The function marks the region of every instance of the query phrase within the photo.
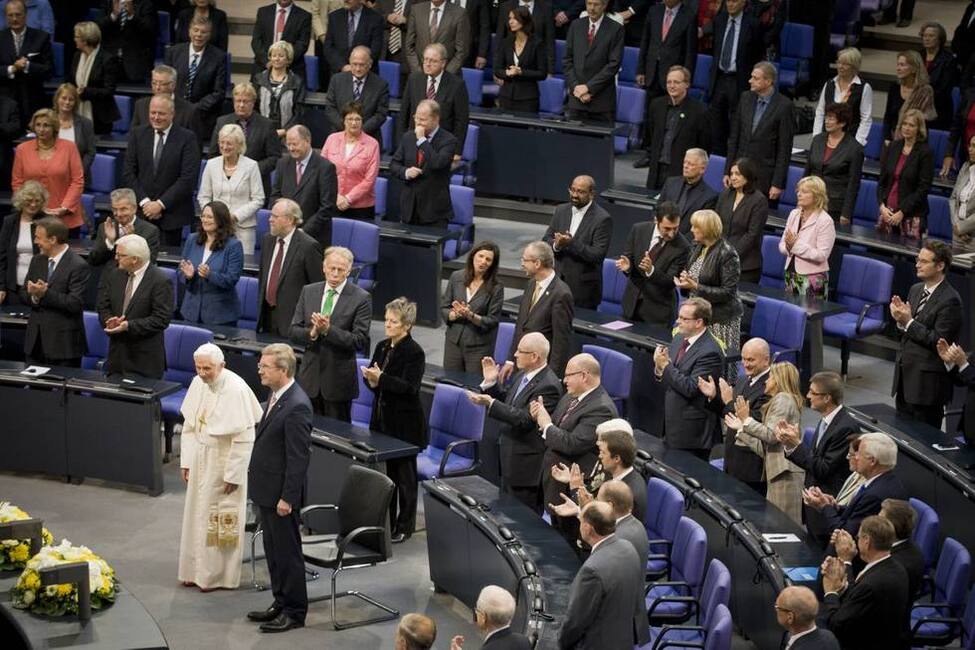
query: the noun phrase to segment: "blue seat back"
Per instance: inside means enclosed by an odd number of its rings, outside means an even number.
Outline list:
[[[854,224],[873,228],[877,221],[879,212],[879,206],[877,200],[877,181],[865,178],[861,180],[852,218]]]
[[[563,66],[564,58],[566,50],[566,41],[563,39],[556,39],[554,42],[554,69],[553,74],[560,76],[564,75]]]
[[[947,150],[947,146],[949,138],[949,132],[944,130],[936,129],[928,129],[928,145],[931,150],[935,170],[940,171]]]
[[[768,342],[773,353],[783,349],[802,349],[806,324],[806,313],[801,307],[782,301],[761,296],[757,298],[751,325],[750,337],[759,337],[764,339]],[[790,361],[798,367],[800,361],[793,352],[783,358],[775,359],[779,361]]]
[[[971,576],[971,557],[968,550],[958,541],[950,537],[945,539],[934,575],[934,587],[933,602],[947,603],[951,608],[953,616],[960,614]]]
[[[697,54],[696,64],[692,80],[692,88],[700,91],[705,99],[708,92],[710,81],[710,71],[713,59],[712,55],[702,54]]]
[[[443,451],[450,443],[460,440],[481,440],[482,436],[485,410],[483,406],[475,405],[468,399],[464,388],[441,383],[436,386],[430,413],[429,426],[429,446]],[[471,459],[475,453],[472,445],[462,445],[454,453]]]
[[[317,56],[304,54],[305,70],[305,81],[306,89],[310,92],[317,92],[319,89],[319,59]]]
[[[723,179],[726,160],[725,156],[715,155],[711,155],[704,176],[704,181],[714,190],[720,190],[723,186]]]
[[[730,650],[732,643],[732,636],[733,632],[732,619],[730,612],[727,606],[723,604],[719,604],[715,609],[709,621],[709,626],[706,630],[706,636],[704,646],[704,650]]]
[[[880,302],[884,305],[872,307],[867,313],[867,317],[878,320],[884,320],[888,304],[891,298],[894,269],[891,264],[879,260],[846,253],[843,257],[840,274],[836,287],[836,301],[846,306],[849,312],[859,314],[865,304]]]
[[[640,129],[644,120],[646,91],[641,88],[619,85],[617,89],[616,121],[619,134],[615,136],[616,140],[614,147],[617,153],[624,153],[632,146],[638,146],[640,141]]]
[[[91,165],[91,181],[89,189],[100,194],[109,194],[117,188],[116,179],[116,166],[117,162],[116,157],[108,154],[100,153],[96,153]]]
[[[237,323],[238,327],[244,329],[256,329],[259,315],[259,282],[258,278],[241,275],[236,285],[236,290],[241,307],[241,316]]]
[[[618,81],[623,84],[630,85],[634,84],[636,79],[639,55],[639,47],[627,46],[624,49],[622,61],[618,77]]]
[[[632,380],[633,360],[631,356],[605,347],[594,345],[582,345],[582,352],[592,354],[599,363],[602,386],[606,389],[616,405],[620,416],[624,415],[626,411],[626,404],[630,396]]]
[[[378,218],[386,214],[387,210],[388,179],[384,177],[377,177],[374,190],[375,194],[375,211]]]
[[[381,60],[379,63],[379,76],[388,82],[390,98],[400,98],[400,65],[398,62]]]
[[[786,186],[783,189],[783,193],[780,199],[777,211],[779,215],[786,217],[797,206],[797,185],[803,176],[804,169],[798,166],[790,165],[787,172]]]
[[[167,276],[171,283],[173,291],[173,308],[175,313],[179,303],[179,285],[178,274],[176,268],[172,267],[159,266],[158,268]]]
[[[864,148],[864,155],[866,159],[877,161],[879,160],[882,152],[883,142],[883,122],[879,120],[874,120],[871,124],[868,134],[867,142]]]
[[[364,367],[369,365],[369,359],[362,357],[357,357],[356,362],[357,370],[356,374],[359,388],[359,395],[352,401],[351,410],[351,420],[353,425],[368,428],[370,427],[374,395],[373,391],[369,388],[358,368]]]
[[[361,268],[356,284],[367,290],[371,289],[372,282],[375,278],[375,266],[378,262],[379,252],[379,236],[380,230],[378,225],[362,221],[340,218],[332,218],[332,245],[339,245],[350,249],[353,253],[356,266]]]
[[[565,97],[566,93],[564,80],[557,77],[551,77],[537,82],[539,90],[539,111],[541,114],[554,115],[561,115],[564,111]]]
[[[615,315],[622,315],[622,301],[628,279],[623,273],[616,268],[615,260],[607,258],[602,261],[602,292],[601,301],[596,310],[600,312]]]
[[[113,123],[113,133],[122,134],[128,133],[132,119],[132,109],[133,103],[131,97],[124,95],[114,95],[114,99],[120,115],[120,118]]]
[[[499,323],[493,356],[496,363],[503,365],[511,348],[515,329],[515,323],[503,321]]]
[[[476,162],[478,157],[478,149],[480,128],[477,124],[469,123],[462,153],[462,160],[471,163]]]
[[[650,540],[674,540],[685,505],[683,494],[674,486],[662,479],[652,477],[648,482],[648,506],[646,515],[643,522]],[[661,545],[650,544],[651,553],[661,553],[667,550]]]
[[[212,342],[214,334],[209,330],[193,326],[174,324],[170,324],[165,331],[164,336],[167,369],[164,375],[165,380],[179,383],[187,388],[196,374],[193,354],[195,350],[205,343]]]
[[[715,558],[709,562],[701,592],[700,603],[700,624],[707,629],[716,609],[720,605],[727,607],[730,601],[731,581],[730,573],[726,566],[719,559]]]
[[[928,236],[946,241],[951,243],[953,235],[950,213],[949,200],[947,196],[932,194],[928,194],[927,197],[929,212],[927,220],[927,232]]]
[[[473,106],[480,106],[483,101],[483,72],[480,70],[466,67],[462,69],[462,74],[469,98],[469,104]]]
[[[670,580],[687,582],[693,596],[698,596],[702,585],[707,555],[707,536],[702,526],[688,517],[681,516],[671,551],[671,567]]]
[[[448,229],[459,234],[458,238],[445,242],[443,252],[443,260],[449,260],[454,259],[466,253],[473,246],[474,228],[474,201],[475,189],[467,186],[450,184],[450,196],[453,209],[453,216],[448,225]]]
[[[88,350],[82,361],[82,368],[87,369],[94,369],[98,368],[98,364],[106,358],[108,353],[109,340],[108,335],[104,332],[97,313],[90,311],[84,311],[83,316],[84,327]]]
[[[256,225],[255,232],[256,243],[255,244],[255,252],[259,252],[261,247],[263,236],[269,232],[269,224],[270,210],[268,209],[262,208],[257,211],[255,218]]]
[[[940,537],[940,520],[936,511],[926,503],[916,498],[910,498],[909,503],[915,511],[917,516],[912,536],[913,541],[921,551],[925,559],[925,565],[928,570],[934,566],[938,555],[938,545]]]
[[[53,77],[59,80],[64,78],[65,72],[65,47],[63,43],[55,42],[51,43],[53,63]]]
[[[783,289],[785,285],[784,277],[786,258],[779,250],[779,243],[782,237],[771,235],[763,235],[762,246],[762,269],[759,284],[766,287]]]
[[[394,121],[392,116],[387,116],[380,129],[381,143],[381,148],[383,153],[390,154],[394,152],[393,140],[394,126]]]
[[[158,30],[156,38],[156,58],[163,58],[165,52],[171,41],[171,16],[169,12],[163,11],[157,11],[158,26]]]

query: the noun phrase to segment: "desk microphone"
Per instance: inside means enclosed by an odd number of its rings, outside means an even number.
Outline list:
[[[214,332],[213,335],[214,339],[219,340],[227,340],[227,335],[223,333],[218,332]]]
[[[462,503],[470,508],[478,508],[478,502],[472,497],[468,495],[464,494],[459,494],[459,498]]]
[[[363,441],[355,440],[356,441],[351,441],[351,445],[359,449],[368,453],[374,453],[378,451],[377,448]]]

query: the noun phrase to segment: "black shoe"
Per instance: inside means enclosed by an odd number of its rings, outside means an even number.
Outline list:
[[[281,612],[277,617],[270,621],[263,623],[259,628],[261,632],[269,633],[284,632],[294,629],[304,627],[304,622],[291,618]]]
[[[644,155],[632,164],[633,168],[639,169],[642,168],[648,168],[650,164],[649,155]]]
[[[881,26],[889,24],[894,22],[894,18],[889,18],[885,16],[883,16],[875,22],[877,26]]]
[[[910,26],[911,24],[911,20],[909,19],[900,19],[896,24],[897,29],[898,28],[906,28]]]
[[[271,621],[277,618],[281,612],[281,608],[273,605],[265,610],[259,610],[248,612],[247,615],[248,620],[263,623]]]
[[[399,544],[404,542],[411,537],[411,533],[397,533],[391,536],[391,540],[393,544]]]
[[[872,15],[868,14],[863,16],[861,20],[862,25],[866,27],[872,27],[877,25],[877,21]]]

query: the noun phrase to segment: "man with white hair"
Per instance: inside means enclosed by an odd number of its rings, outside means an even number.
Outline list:
[[[196,372],[180,409],[183,417],[181,464],[182,477],[187,486],[182,525],[178,577],[185,586],[197,585],[203,592],[218,588],[234,589],[240,584],[243,524],[245,520],[247,470],[255,437],[255,428],[263,413],[259,402],[245,381],[231,370],[226,369],[222,349],[211,343],[204,343],[193,354]]]
[[[530,650],[531,644],[527,637],[520,633],[512,632],[510,627],[516,608],[516,601],[510,592],[496,585],[487,585],[480,591],[475,607],[475,625],[484,638],[481,648],[491,650]],[[458,635],[452,638],[450,650],[462,650],[465,637]]]

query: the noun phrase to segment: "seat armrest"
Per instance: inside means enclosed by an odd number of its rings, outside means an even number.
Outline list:
[[[652,650],[657,650],[666,639],[668,632],[673,631],[692,631],[699,632],[703,635],[706,635],[706,631],[702,626],[696,625],[672,625],[668,624],[662,626],[659,633],[652,646]]]
[[[645,587],[645,595],[649,593],[650,590],[656,587],[674,587],[675,590],[686,589],[689,595],[691,592],[691,588],[689,584],[683,581],[656,581],[648,583]]]
[[[361,536],[373,534],[385,534],[386,530],[383,526],[363,526],[355,529],[345,536],[341,537],[337,540],[337,553],[336,560],[340,566],[347,546]]]
[[[687,605],[690,611],[688,613],[687,618],[699,616],[700,612],[700,605],[696,598],[689,596],[662,596],[655,599],[647,613],[648,619],[652,620],[654,612],[660,604],[667,602],[678,603],[682,603]]]
[[[478,467],[480,463],[479,456],[479,441],[472,439],[456,440],[448,444],[441,459],[437,477],[442,478],[454,475],[463,475],[457,472],[450,474],[446,473],[446,464],[452,452],[460,446],[470,444],[474,444],[474,454],[471,468],[462,473],[470,472]]]
[[[917,635],[922,625],[929,623],[941,623],[949,625],[949,631],[953,637],[955,635],[955,631],[961,624],[961,619],[956,617],[934,616],[930,617],[923,617],[917,620],[912,627],[911,632],[912,639]]]
[[[883,307],[888,303],[878,302],[868,302],[863,305],[858,316],[855,329],[856,334],[860,334],[862,325],[869,310],[875,307]],[[882,318],[884,313],[882,309]]]

